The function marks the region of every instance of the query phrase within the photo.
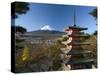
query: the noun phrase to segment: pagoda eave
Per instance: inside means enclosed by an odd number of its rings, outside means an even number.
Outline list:
[[[83,28],[76,26],[69,26],[69,29],[76,30],[81,30],[79,31],[83,30],[87,30],[89,28]]]
[[[86,53],[84,54],[88,53],[91,53],[93,51],[86,51],[88,50],[84,51],[76,50],[72,50],[66,55],[74,55]]]
[[[72,42],[68,44],[70,45],[74,45],[72,46],[77,45],[91,45],[91,43],[87,42],[77,43],[79,42]]]
[[[84,63],[88,64],[86,63],[92,63],[96,60],[92,59],[85,59],[81,60],[73,61],[72,60],[65,63],[65,64],[69,65],[68,64],[72,65],[77,64],[86,64]]]
[[[75,34],[73,35],[69,35],[69,37],[87,37],[89,35],[79,35]]]

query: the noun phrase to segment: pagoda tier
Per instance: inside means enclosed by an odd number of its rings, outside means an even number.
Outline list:
[[[91,51],[87,49],[88,50],[82,51],[83,50],[78,50],[74,51],[74,50],[69,52],[68,55],[74,55],[81,54],[86,53],[84,54],[88,53],[92,53],[92,51]],[[76,52],[77,51],[79,52]]]
[[[73,54],[77,54],[86,53],[91,53],[92,51],[88,49],[84,49],[84,51],[79,45],[79,48],[74,48],[76,47],[72,48],[68,49],[69,48],[62,48],[59,50],[63,51],[61,52],[66,54],[67,52],[67,55]]]
[[[74,50],[68,51],[66,50],[61,52],[63,53],[67,53],[67,55],[74,55],[81,54],[86,53],[84,54],[88,53],[92,53],[92,51],[91,51],[87,49],[87,50],[84,51],[80,50]]]
[[[67,65],[69,64],[70,65],[75,64],[73,65],[78,64],[76,65],[80,64],[83,64],[84,65],[88,63],[91,63],[91,65],[94,61],[94,59],[90,58],[85,59],[87,58],[79,60],[76,60],[78,61],[72,60],[67,62],[63,62]]]
[[[77,46],[77,45],[81,46],[79,45],[92,45],[88,42],[81,42],[83,43],[77,42],[73,42],[63,41],[62,44],[67,45]]]
[[[77,45],[90,45],[90,43],[88,42],[81,42],[83,43],[78,42],[74,42],[68,43],[65,41],[61,43],[63,44],[66,45],[64,44],[70,45],[74,45],[72,46]]]
[[[63,37],[72,37],[76,38],[83,37],[87,37],[89,35],[82,35],[77,34],[73,35],[68,35],[70,36],[66,35],[63,35]]]
[[[89,35],[84,35],[76,34],[72,34],[74,35],[69,35],[69,37],[87,37]]]
[[[89,29],[87,28],[83,28],[75,25],[73,26],[69,26],[69,29],[75,30],[79,31],[78,30],[80,31]]]

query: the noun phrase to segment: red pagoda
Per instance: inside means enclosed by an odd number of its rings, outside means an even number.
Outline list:
[[[63,35],[63,37],[67,38],[67,41],[62,41],[62,45],[63,44],[67,47],[59,49],[62,51],[61,56],[62,61],[63,63],[62,62],[63,68],[63,70],[68,70],[83,69],[87,69],[92,68],[92,67],[94,60],[93,58],[89,57],[89,53],[90,54],[93,52],[90,50],[85,48],[84,50],[83,48],[81,47],[85,45],[89,45],[92,43],[83,41],[82,37],[83,38],[87,36],[88,35],[83,34],[85,33],[81,31],[86,30],[88,29],[86,28],[80,27],[75,24],[75,14],[74,16],[74,25],[73,26],[69,26],[69,28],[65,29],[66,35]]]

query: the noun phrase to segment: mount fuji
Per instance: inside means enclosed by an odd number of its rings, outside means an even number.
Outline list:
[[[62,31],[53,30],[55,29],[50,26],[50,25],[46,25],[44,26],[38,30],[34,31],[28,32],[25,34],[36,36],[61,36],[65,34],[65,32],[60,32]]]

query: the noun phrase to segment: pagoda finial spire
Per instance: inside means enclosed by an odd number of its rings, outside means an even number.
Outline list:
[[[76,14],[74,9],[74,26],[76,26]]]

